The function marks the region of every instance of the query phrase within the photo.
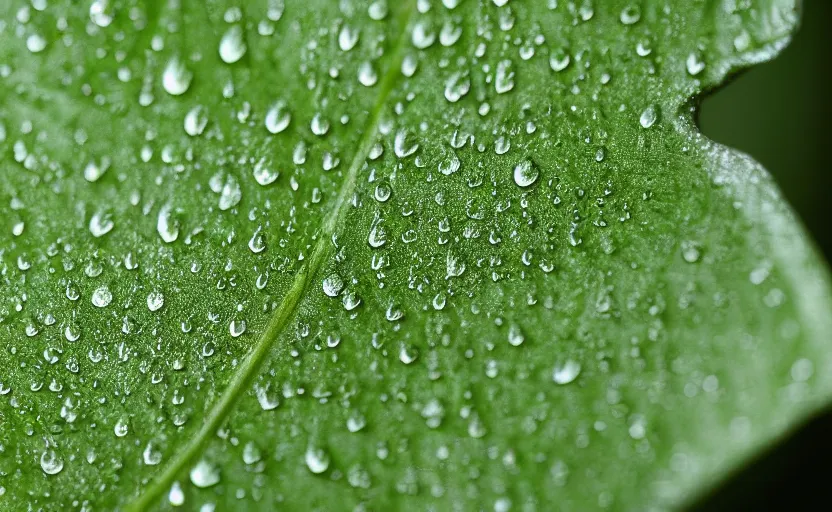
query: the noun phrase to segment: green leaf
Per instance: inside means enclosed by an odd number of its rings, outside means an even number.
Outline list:
[[[525,0],[266,0],[238,3],[21,0],[0,6],[0,489],[0,508],[43,510],[181,509],[198,510],[515,510],[666,509],[686,504],[829,400],[832,389],[832,302],[828,272],[765,171],[747,157],[705,139],[694,127],[695,99],[744,66],[771,58],[787,41],[797,22],[796,0],[705,1]]]

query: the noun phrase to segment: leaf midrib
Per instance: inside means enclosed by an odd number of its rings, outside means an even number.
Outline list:
[[[274,343],[293,317],[311,282],[326,260],[331,248],[331,240],[341,227],[340,222],[356,186],[358,174],[375,142],[375,137],[383,109],[390,93],[399,77],[408,32],[407,28],[416,4],[415,0],[408,0],[401,13],[398,25],[401,29],[401,35],[394,45],[390,66],[379,83],[379,93],[371,111],[359,144],[334,204],[325,218],[317,235],[317,239],[311,256],[297,273],[291,286],[271,318],[262,334],[233,374],[226,388],[211,408],[198,432],[178,451],[164,469],[125,509],[129,511],[144,511],[149,509],[170,487],[184,469],[191,464],[234,407],[239,397],[248,387],[251,381],[266,359]]]

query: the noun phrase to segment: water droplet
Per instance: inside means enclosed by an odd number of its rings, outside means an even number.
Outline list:
[[[509,326],[508,337],[508,342],[513,346],[520,346],[524,342],[525,338],[519,326],[519,325],[513,323]]]
[[[265,125],[268,131],[273,134],[277,134],[282,132],[289,126],[291,119],[291,115],[285,102],[281,100],[275,103],[267,112],[265,119]]]
[[[94,214],[91,219],[89,225],[89,229],[92,235],[97,238],[101,237],[110,232],[114,228],[114,223],[109,214],[99,211]]]
[[[54,475],[60,473],[64,467],[64,463],[63,461],[54,450],[50,449],[42,452],[40,459],[40,464],[44,473],[48,475]]]
[[[262,186],[266,186],[276,181],[279,176],[279,172],[271,168],[265,157],[262,157],[255,165],[253,171],[253,175],[257,183]]]
[[[118,437],[124,437],[127,435],[129,428],[129,424],[125,418],[120,418],[114,426],[114,434]]]
[[[579,363],[573,360],[567,360],[567,361],[555,367],[553,374],[553,380],[556,384],[563,385],[568,384],[574,381],[581,371],[581,367]]]
[[[202,459],[190,470],[190,480],[196,487],[205,488],[215,485],[220,482],[220,473],[218,468]]]
[[[255,395],[262,410],[267,411],[276,409],[280,403],[278,395],[270,390],[271,386],[269,383],[265,385],[255,385],[254,389]]]
[[[356,412],[351,415],[347,420],[347,428],[349,432],[354,433],[358,432],[363,429],[366,425],[366,418],[361,414]]]
[[[381,219],[377,218],[373,223],[370,231],[368,237],[368,242],[370,246],[374,248],[378,248],[382,246],[386,243],[387,239],[387,232],[383,225]]]
[[[705,62],[701,58],[699,54],[693,52],[687,57],[686,64],[687,72],[692,76],[696,76],[704,70],[705,66]]]
[[[262,227],[258,227],[249,241],[248,246],[251,251],[256,254],[260,253],[266,249],[266,240],[265,235],[262,231]]]
[[[246,320],[235,320],[230,321],[229,327],[229,331],[231,336],[235,338],[241,336],[246,330]]]
[[[249,465],[257,463],[261,460],[262,456],[260,449],[252,442],[248,442],[244,447],[243,451],[242,458],[245,464]]]
[[[454,103],[458,101],[469,92],[471,84],[469,76],[461,72],[456,72],[449,77],[445,83],[444,97],[450,102]]]
[[[521,187],[527,187],[535,183],[539,176],[539,170],[536,164],[531,159],[527,158],[518,163],[514,168],[513,173],[514,180],[517,185]]]
[[[413,26],[411,37],[412,44],[419,49],[425,49],[432,45],[436,38],[436,33],[430,28],[426,22],[420,21]]]
[[[103,286],[98,288],[93,292],[92,297],[92,304],[97,307],[102,308],[107,307],[111,303],[112,299],[112,294],[106,286]]]
[[[225,211],[239,204],[242,196],[242,190],[237,180],[233,175],[228,174],[220,192],[220,196],[218,205],[220,210]]]
[[[382,180],[378,182],[374,191],[374,196],[375,200],[381,203],[388,201],[392,194],[392,187],[387,180]]]
[[[514,73],[512,63],[510,60],[502,60],[497,65],[496,74],[494,83],[495,85],[495,89],[498,94],[502,94],[508,92],[514,88]]]
[[[621,11],[620,16],[620,20],[622,24],[627,25],[632,25],[636,23],[640,20],[641,16],[641,11],[639,5],[631,5],[626,7]]]
[[[455,154],[450,154],[449,156],[439,163],[438,169],[442,174],[447,176],[456,172],[461,168],[461,162]]]
[[[157,220],[157,232],[165,243],[172,243],[177,239],[179,234],[179,227],[172,214],[172,207],[170,203],[166,203],[160,210]]]
[[[163,73],[162,79],[163,87],[167,93],[175,96],[184,94],[189,88],[193,75],[177,57],[173,57],[168,63]]]
[[[228,29],[221,39],[219,47],[219,53],[220,57],[225,63],[232,64],[237,62],[243,57],[246,52],[247,48],[243,38],[243,29],[238,25],[234,25]]]
[[[305,462],[309,470],[314,474],[321,474],[327,470],[330,464],[330,456],[322,449],[309,446],[305,453]]]
[[[196,106],[187,113],[184,119],[184,129],[187,134],[193,137],[198,136],[202,134],[208,122],[208,118],[206,110],[201,106]]]
[[[696,242],[687,240],[689,241],[683,241],[681,244],[682,255],[684,260],[689,263],[694,263],[698,261],[701,257],[701,245]]]
[[[163,307],[164,303],[164,295],[159,291],[154,291],[149,293],[147,297],[147,303],[148,309],[152,312],[157,311]]]
[[[646,129],[651,127],[655,124],[658,119],[659,115],[659,108],[656,106],[648,106],[642,113],[640,117],[640,125]]]
[[[550,66],[553,71],[558,72],[562,71],[567,68],[570,63],[571,59],[567,49],[565,48],[560,48],[551,52],[549,58],[549,62]]]
[[[144,464],[149,466],[158,465],[162,459],[162,455],[161,451],[154,449],[152,443],[148,443],[142,453]]]
[[[348,51],[354,48],[359,39],[360,33],[360,29],[355,29],[346,24],[341,27],[338,38],[339,48],[343,51]]]
[[[184,504],[185,498],[184,493],[179,482],[177,481],[172,484],[168,497],[169,503],[173,506],[177,507]]]
[[[398,130],[395,136],[394,143],[394,151],[397,157],[402,158],[408,157],[416,152],[419,147],[419,145],[409,133],[405,130]]]
[[[100,165],[94,161],[90,161],[84,168],[84,177],[88,182],[92,183],[98,181],[104,174],[109,168],[110,163],[108,159],[104,158]]]
[[[323,290],[326,295],[330,297],[334,297],[338,296],[344,287],[344,283],[342,279],[339,275],[333,273],[323,279],[322,286]]]
[[[113,19],[112,11],[108,0],[96,0],[91,3],[89,14],[91,21],[96,25],[103,28],[107,27],[112,23]]]
[[[359,82],[366,87],[370,87],[376,84],[378,79],[378,76],[372,65],[369,61],[364,61],[359,67],[358,74],[358,78]]]
[[[45,38],[38,34],[32,34],[27,37],[26,44],[28,50],[33,53],[38,53],[44,50],[47,43]]]
[[[406,365],[413,364],[411,363],[415,362],[419,355],[418,349],[414,346],[406,344],[402,344],[400,348],[399,355],[400,361]]]
[[[328,131],[330,127],[329,121],[323,117],[322,113],[317,113],[313,118],[311,122],[310,126],[312,133],[318,136],[324,136]]]

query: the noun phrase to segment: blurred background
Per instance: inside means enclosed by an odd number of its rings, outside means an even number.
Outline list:
[[[790,45],[774,61],[757,66],[735,78],[732,82],[705,99],[701,106],[699,122],[701,130],[712,139],[748,153],[764,165],[774,177],[787,199],[800,216],[828,260],[832,260],[832,230],[826,227],[832,208],[830,163],[832,159],[832,131],[829,126],[832,109],[832,86],[828,69],[832,62],[832,0],[804,0],[802,27]]]
[[[832,230],[825,225],[832,217],[832,139],[832,131],[828,127],[832,113],[832,84],[828,68],[832,63],[832,0],[804,0],[802,27],[789,47],[774,61],[754,67],[705,99],[701,105],[699,121],[700,129],[712,139],[750,154],[768,169],[812,236],[828,262],[832,261]],[[691,508],[697,511],[793,510],[826,509],[822,504],[807,508],[809,503],[828,504],[830,481],[826,470],[832,457],[832,409],[802,426],[790,436]]]

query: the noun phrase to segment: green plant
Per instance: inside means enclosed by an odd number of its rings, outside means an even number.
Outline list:
[[[703,139],[693,125],[695,98],[744,66],[770,58],[786,43],[797,22],[795,0],[709,1],[425,0],[223,2],[33,2],[4,5],[0,25],[0,218],[4,219],[0,251],[0,502],[3,508],[64,509],[323,509],[659,509],[683,505],[829,399],[832,322],[829,275],[764,171],[747,157]]]

